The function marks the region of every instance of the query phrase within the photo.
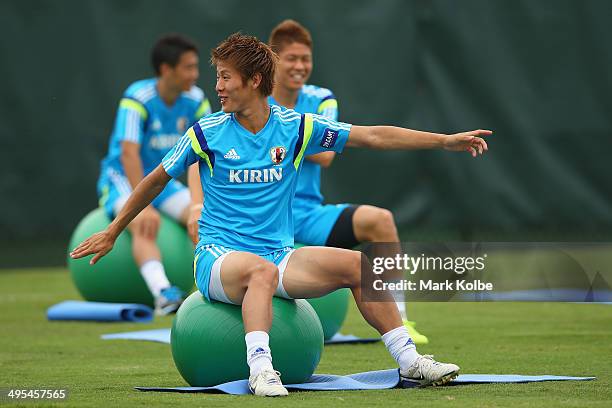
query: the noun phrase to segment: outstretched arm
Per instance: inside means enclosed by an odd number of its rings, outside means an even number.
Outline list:
[[[95,234],[90,237],[77,246],[69,255],[73,258],[81,258],[88,255],[95,254],[95,256],[91,259],[90,264],[94,264],[111,250],[115,241],[119,235],[136,216],[157,197],[165,187],[171,178],[160,164],[155,170],[148,175],[136,186],[125,205],[118,215],[104,231]]]
[[[481,136],[491,135],[493,131],[487,130],[476,130],[449,135],[412,130],[398,127],[388,126],[352,126],[346,146],[353,147],[362,147],[376,149],[401,150],[430,149],[443,149],[451,151],[468,151],[474,158],[488,149],[487,144]]]

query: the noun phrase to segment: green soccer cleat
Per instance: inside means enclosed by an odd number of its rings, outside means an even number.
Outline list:
[[[421,345],[428,344],[428,338],[424,335],[418,332],[415,327],[417,323],[413,321],[403,320],[403,324],[406,328],[407,329],[409,334],[413,341],[416,345]]]

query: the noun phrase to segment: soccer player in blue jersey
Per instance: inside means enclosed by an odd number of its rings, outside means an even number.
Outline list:
[[[336,152],[328,151],[305,157],[299,177],[293,207],[295,242],[309,245],[330,246],[351,249],[363,242],[376,242],[399,243],[399,237],[392,213],[388,210],[369,205],[331,204],[323,204],[323,196],[321,192],[321,168],[328,168],[334,159]],[[312,46],[312,37],[307,29],[294,20],[285,20],[276,26],[271,32],[268,43],[272,49],[280,57],[275,76],[275,86],[269,100],[270,104],[277,104],[301,113],[315,113],[333,120],[338,120],[338,103],[331,90],[313,85],[306,84],[313,69]],[[428,338],[416,330],[414,321],[408,320],[402,291],[394,292],[401,317],[415,344],[428,344]]]
[[[187,131],[158,167],[140,182],[119,214],[107,228],[84,241],[71,252],[73,259],[94,254],[90,262],[94,263],[111,250],[118,235],[142,210],[158,196],[171,179],[185,172],[191,164],[198,163],[205,197],[200,224],[200,240],[195,252],[196,283],[201,293],[210,300],[242,305],[248,363],[251,371],[249,384],[253,394],[267,396],[288,395],[273,366],[268,334],[272,319],[272,297],[297,298],[319,297],[342,287],[350,288],[360,311],[366,320],[381,333],[383,341],[398,365],[402,379],[426,385],[447,383],[458,374],[459,367],[454,364],[438,363],[430,356],[420,355],[402,322],[396,306],[389,294],[383,294],[387,302],[366,302],[361,295],[361,252],[331,247],[304,247],[294,250],[292,204],[300,170],[305,156],[325,151],[341,152],[345,146],[384,149],[441,149],[470,152],[474,158],[488,148],[481,136],[492,133],[483,129],[450,135],[437,134],[387,126],[358,126],[337,122],[315,114],[302,114],[277,106],[270,106],[267,98],[272,92],[277,56],[267,45],[250,36],[233,34],[212,50],[212,61],[218,71],[216,88],[223,110],[201,120]]]
[[[108,153],[101,164],[101,171],[97,186],[100,202],[111,219],[120,212],[135,186],[161,163],[162,159],[191,125],[203,116],[210,113],[210,104],[201,89],[195,86],[199,73],[197,47],[191,40],[183,36],[174,34],[161,37],[152,49],[152,63],[157,77],[135,82],[128,87],[120,101],[113,131],[110,140]],[[178,181],[172,180],[161,194],[130,223],[128,228],[132,235],[132,250],[134,258],[147,285],[155,299],[156,312],[162,315],[175,312],[185,296],[179,288],[171,285],[165,273],[156,239],[160,220],[159,211],[185,224],[187,220],[191,200],[188,189]]]

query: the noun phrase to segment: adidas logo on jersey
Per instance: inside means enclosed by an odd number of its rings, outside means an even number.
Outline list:
[[[275,167],[277,168],[261,169],[262,170],[255,169],[235,170],[231,169],[229,175],[229,183],[273,183],[282,179],[282,167]]]
[[[231,148],[224,156],[224,158],[229,159],[233,159],[235,160],[240,159],[240,154],[239,156],[234,148]]]

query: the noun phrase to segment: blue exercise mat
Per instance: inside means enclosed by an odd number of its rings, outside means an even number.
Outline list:
[[[289,384],[284,386],[291,391],[327,391],[350,390],[376,390],[396,388],[414,388],[417,384],[400,382],[398,369],[388,369],[354,374],[345,376],[318,374],[313,375],[308,382],[301,384]],[[518,383],[552,381],[566,381],[570,380],[577,381],[592,380],[596,377],[574,377],[545,375],[541,376],[507,375],[469,374],[459,376],[447,385],[459,385],[485,383]],[[134,387],[138,390],[145,391],[191,393],[223,393],[235,395],[242,395],[249,394],[248,380],[238,380],[211,387]]]
[[[106,303],[100,302],[74,301],[65,301],[50,307],[47,311],[47,316],[48,320],[68,320],[87,321],[110,322],[122,321],[131,322],[150,322],[153,318],[153,311],[149,306],[138,304]]]
[[[324,343],[327,345],[340,344],[359,344],[372,343],[381,341],[381,337],[375,338],[362,338],[355,336],[351,334],[346,335],[338,333]]]
[[[125,332],[121,333],[105,334],[101,336],[102,339],[107,340],[113,340],[117,339],[122,340],[133,340],[146,341],[157,342],[161,343],[170,344],[170,337],[171,329],[167,328],[161,328],[163,329],[158,329],[139,331]]]
[[[170,344],[170,331],[170,328],[160,329],[108,334],[101,335],[101,338],[105,340],[119,339],[124,340],[135,340],[156,342]],[[343,335],[338,333],[329,340],[324,343],[327,344],[345,344],[368,343],[376,342],[380,341],[380,338],[362,338],[352,335]]]

